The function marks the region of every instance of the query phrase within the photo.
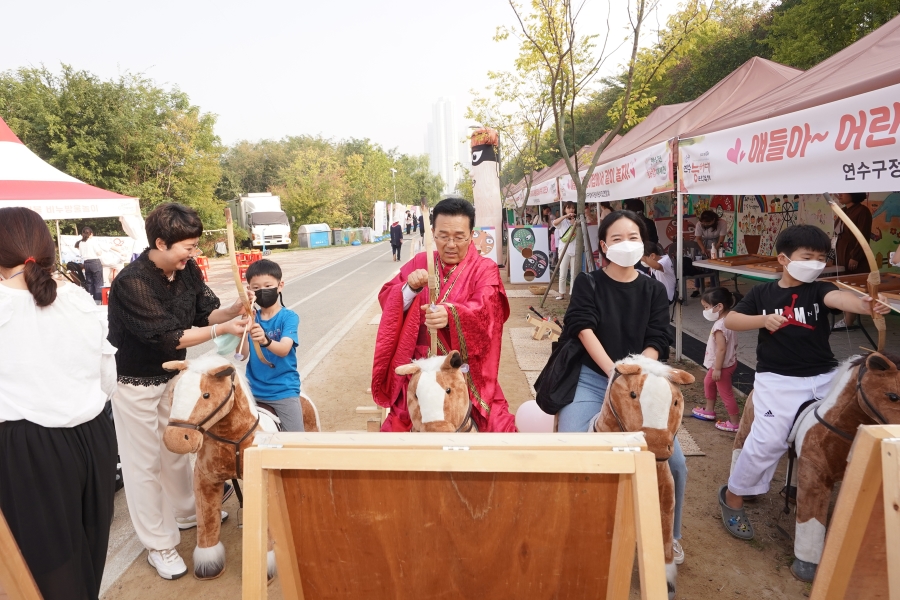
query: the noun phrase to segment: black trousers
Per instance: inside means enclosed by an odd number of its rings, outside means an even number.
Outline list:
[[[84,261],[84,270],[89,293],[93,296],[94,300],[101,301],[101,290],[103,286],[103,268],[100,259],[88,259]]]
[[[398,260],[400,260],[400,258],[401,244],[391,244],[392,250],[392,257],[394,257]]]
[[[117,451],[114,427],[102,411],[95,419],[71,428],[46,428],[24,420],[0,423],[0,507],[45,600],[94,600],[98,598],[106,557],[111,523],[113,518]]]

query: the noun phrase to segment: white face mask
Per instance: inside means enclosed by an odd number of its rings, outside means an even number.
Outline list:
[[[799,281],[807,283],[816,280],[826,267],[826,263],[821,261],[811,260],[792,260],[788,258],[790,262],[786,267],[787,271],[791,276]]]
[[[703,317],[709,321],[715,321],[719,319],[720,312],[713,312],[713,308],[703,309]]]
[[[639,262],[644,255],[644,243],[639,241],[622,241],[607,247],[606,256],[610,261],[622,267],[632,267]]]

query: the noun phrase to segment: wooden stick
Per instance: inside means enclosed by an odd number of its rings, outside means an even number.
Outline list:
[[[241,279],[236,257],[236,248],[234,236],[233,221],[230,208],[225,207],[226,229],[226,237],[233,277],[237,288],[239,298],[244,306],[252,323],[253,320],[252,304],[250,301]],[[254,341],[253,346],[259,360],[271,368],[275,366],[265,358],[258,343]]]
[[[242,351],[250,325],[252,321],[248,321],[243,331],[237,351],[234,358],[242,362],[245,358]]]
[[[835,280],[831,283],[834,283],[840,287],[845,288],[845,289],[862,295],[866,295],[867,293],[843,282]],[[899,309],[888,303],[876,298],[873,298],[874,301],[889,308],[894,311],[900,313],[900,309]]]
[[[424,232],[423,231],[425,245],[428,275],[429,301],[433,304],[438,301],[439,290],[434,261],[433,249],[434,243],[431,222],[427,207],[423,201],[422,205]],[[437,331],[429,327],[430,347],[430,356],[437,356]]]

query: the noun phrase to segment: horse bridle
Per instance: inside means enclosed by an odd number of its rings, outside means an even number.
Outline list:
[[[197,424],[188,423],[170,420],[167,426],[189,429],[198,431],[216,441],[233,446],[235,453],[236,474],[240,477],[242,475],[240,449],[241,444],[245,441],[255,432],[260,420],[260,416],[258,412],[255,422],[249,429],[239,440],[235,441],[218,436],[207,429],[203,427],[210,420],[233,398],[235,390],[235,371],[231,373],[230,389],[228,394],[223,401],[216,406],[204,419]]]
[[[618,369],[614,369],[614,375],[610,380],[608,386],[609,393],[607,395],[605,402],[607,402],[611,410],[613,415],[616,420],[621,432],[625,433],[627,431],[618,413],[612,400],[612,396],[611,389],[615,382],[621,374]],[[656,462],[664,462],[668,460],[668,458],[663,458],[655,457]],[[632,391],[632,398],[637,398],[636,394]]]
[[[870,416],[876,421],[876,424],[887,425],[887,420],[879,410],[872,403],[862,388],[862,380],[867,370],[865,363],[861,363],[859,366],[856,385],[857,398],[865,404],[864,413],[866,407],[871,412]],[[854,440],[854,435],[839,429],[825,420],[818,412],[818,407],[813,411],[816,419],[820,423],[830,431],[851,442]]]
[[[472,416],[472,404],[469,400],[465,417],[461,423],[457,428],[454,433],[463,432],[473,432],[471,431],[479,432],[477,425]]]

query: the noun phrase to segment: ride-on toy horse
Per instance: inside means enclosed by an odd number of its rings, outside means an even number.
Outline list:
[[[812,581],[823,552],[829,505],[834,485],[843,479],[848,456],[859,425],[900,424],[900,357],[879,353],[851,357],[840,365],[835,384],[827,397],[800,408],[788,440],[793,442],[797,460],[797,509],[794,548],[795,559],[790,571],[801,581]],[[733,448],[732,469],[750,432],[754,416],[752,394],[747,399]]]
[[[464,367],[460,353],[454,350],[445,356],[438,356],[414,361],[410,364],[397,367],[394,371],[399,375],[411,375],[407,395],[412,431],[423,432],[473,432],[478,430],[471,414],[472,407],[466,382]]]
[[[600,413],[594,423],[594,432],[643,432],[649,449],[656,457],[658,485],[667,583],[670,600],[675,597],[677,568],[674,562],[673,537],[675,497],[674,480],[667,461],[674,451],[675,438],[682,421],[684,401],[680,386],[693,383],[695,378],[688,372],[670,367],[658,361],[639,355],[632,355],[615,363],[614,372],[609,382],[605,399]]]
[[[165,393],[172,397],[170,418],[164,436],[164,443],[169,450],[177,454],[197,453],[193,479],[197,514],[197,544],[193,554],[194,574],[197,579],[215,579],[225,571],[225,549],[220,540],[220,534],[223,482],[243,477],[243,452],[252,442],[256,431],[277,432],[276,422],[267,411],[259,410],[244,379],[225,358],[215,355],[198,359],[163,363],[164,369],[181,371],[168,383]],[[319,431],[316,409],[306,397],[301,398],[306,431]],[[269,579],[275,574],[274,551],[270,548],[268,559]]]

